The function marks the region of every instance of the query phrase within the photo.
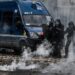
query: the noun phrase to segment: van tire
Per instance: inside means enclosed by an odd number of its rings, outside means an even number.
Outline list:
[[[17,49],[15,50],[14,51],[15,55],[21,55],[22,54],[22,50],[21,49]]]

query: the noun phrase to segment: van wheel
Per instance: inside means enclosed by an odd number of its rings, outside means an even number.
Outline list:
[[[22,50],[20,49],[16,49],[15,51],[14,49],[14,54],[17,55],[21,55],[22,54]]]

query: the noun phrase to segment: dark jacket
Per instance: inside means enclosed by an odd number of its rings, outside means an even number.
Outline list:
[[[74,33],[75,27],[68,27],[65,32],[66,33],[68,33],[67,37],[72,37]]]
[[[54,27],[53,30],[54,31],[53,33],[54,37],[53,35],[54,38],[54,41],[62,41],[60,40],[64,39],[64,26],[62,24],[58,24],[60,25]]]

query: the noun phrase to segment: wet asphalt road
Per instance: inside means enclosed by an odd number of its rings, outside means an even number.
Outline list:
[[[40,72],[30,71],[18,71],[10,72],[0,71],[0,75],[41,75],[41,73]]]
[[[75,75],[75,74],[67,73],[43,73],[32,71],[20,71],[8,72],[0,71],[0,75]]]

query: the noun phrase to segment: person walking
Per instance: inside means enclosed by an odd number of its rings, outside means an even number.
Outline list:
[[[68,27],[65,32],[66,35],[67,33],[67,40],[65,48],[65,58],[69,57],[68,56],[69,51],[69,47],[72,41],[75,29],[74,23],[72,21],[68,23]]]

